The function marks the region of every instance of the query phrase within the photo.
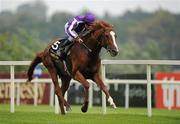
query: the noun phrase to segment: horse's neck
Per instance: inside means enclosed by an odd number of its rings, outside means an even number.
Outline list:
[[[98,42],[97,40],[96,42],[96,40],[92,38],[87,38],[89,39],[85,40],[85,44],[91,49],[93,53],[99,54],[101,50],[101,48],[102,48]]]

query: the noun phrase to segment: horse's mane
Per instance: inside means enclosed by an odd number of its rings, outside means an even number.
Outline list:
[[[94,22],[94,28],[99,29],[99,28],[103,28],[106,29],[107,28],[112,29],[114,27],[112,25],[102,20],[98,20]]]

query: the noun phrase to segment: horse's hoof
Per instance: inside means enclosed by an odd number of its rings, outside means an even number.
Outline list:
[[[112,107],[114,109],[118,108],[117,107],[115,104],[115,103],[111,104],[110,103],[110,107]]]
[[[65,112],[61,112],[61,115],[65,115]]]
[[[81,110],[83,113],[87,112],[88,108],[88,102],[85,102],[81,108]]]
[[[117,108],[111,96],[110,98],[109,96],[108,101],[109,102],[111,107],[115,109]]]
[[[112,106],[115,110],[117,107],[114,103]]]
[[[82,108],[81,106],[81,110],[84,114],[85,113],[87,112],[87,108],[83,106]]]
[[[66,107],[68,106],[65,107],[66,112],[68,112],[72,111],[71,107],[70,106]]]

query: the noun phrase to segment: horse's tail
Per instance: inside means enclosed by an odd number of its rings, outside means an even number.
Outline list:
[[[36,55],[32,61],[28,69],[27,75],[28,79],[27,81],[29,82],[33,79],[32,74],[33,76],[33,72],[36,66],[37,65],[42,62],[42,58],[43,52],[40,52],[36,54]]]

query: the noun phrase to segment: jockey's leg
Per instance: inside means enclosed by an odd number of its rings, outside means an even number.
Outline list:
[[[113,108],[117,108],[111,96],[110,95],[110,94],[107,88],[102,80],[102,79],[99,73],[97,73],[94,75],[94,79],[97,84],[100,88],[105,94],[108,101],[111,107],[112,106]]]
[[[63,59],[65,59],[69,50],[73,43],[73,41],[71,37],[68,38],[68,39],[61,41],[60,45],[59,43],[60,48],[58,54],[59,52],[59,57]]]
[[[68,39],[62,40],[59,45],[60,45],[61,48],[64,48],[69,45],[72,44],[73,41],[72,40],[71,41],[69,37]]]

